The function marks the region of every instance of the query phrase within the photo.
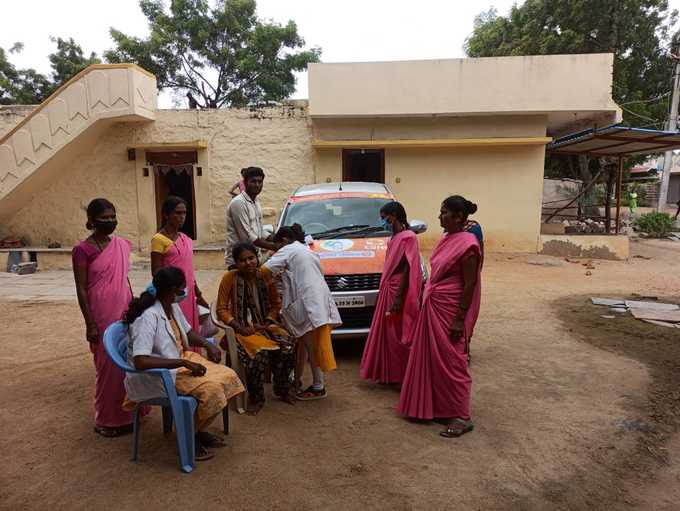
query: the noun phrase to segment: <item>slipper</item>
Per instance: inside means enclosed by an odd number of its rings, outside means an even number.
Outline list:
[[[472,421],[456,418],[445,430],[440,432],[440,436],[447,438],[457,438],[467,433],[472,431],[474,428]]]
[[[305,391],[296,393],[296,399],[303,401],[316,400],[323,399],[327,397],[327,393],[325,388],[318,390],[314,389],[313,386],[309,386]]]
[[[213,458],[214,454],[208,451],[202,446],[200,444],[196,445],[195,454],[195,460],[198,461],[206,461]]]
[[[221,448],[227,445],[221,438],[208,432],[202,431],[197,433],[198,441],[203,447],[210,448]]]
[[[130,434],[133,432],[133,424],[116,427],[106,427],[94,426],[94,432],[105,438],[113,438],[122,436]]]

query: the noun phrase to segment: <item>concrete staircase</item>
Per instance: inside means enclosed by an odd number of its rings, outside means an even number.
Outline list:
[[[114,64],[110,65],[92,65],[73,77],[4,136],[0,137],[0,223],[8,215],[20,208],[24,201],[42,187],[49,186],[52,177],[77,157],[82,150],[91,147],[93,142],[113,123],[124,122],[149,122],[154,120],[157,103],[156,79],[153,75],[133,64]]]

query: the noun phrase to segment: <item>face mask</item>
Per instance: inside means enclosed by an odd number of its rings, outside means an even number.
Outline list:
[[[393,233],[393,228],[392,224],[387,221],[388,220],[383,218],[381,221],[381,227],[386,231],[390,233]]]
[[[112,234],[115,230],[117,226],[117,220],[109,221],[104,221],[94,220],[94,226],[97,231],[103,234],[108,235]]]
[[[186,287],[185,287],[180,295],[175,295],[174,303],[179,303],[186,299],[188,295],[188,291]]]

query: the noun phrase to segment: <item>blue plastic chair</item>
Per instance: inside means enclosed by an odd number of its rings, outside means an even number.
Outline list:
[[[109,326],[104,333],[104,346],[107,353],[117,367],[127,373],[143,373],[161,378],[164,386],[167,397],[150,399],[137,404],[134,411],[133,426],[133,461],[137,461],[138,457],[140,416],[140,407],[147,405],[162,406],[163,432],[166,434],[170,432],[174,420],[176,432],[176,438],[181,470],[186,473],[190,473],[195,467],[195,447],[194,414],[197,407],[197,402],[193,397],[178,395],[175,388],[174,382],[168,369],[150,369],[143,371],[137,370],[127,363],[127,353],[129,337],[127,325],[119,321]],[[223,430],[225,434],[229,434],[229,426],[228,405],[223,410]]]

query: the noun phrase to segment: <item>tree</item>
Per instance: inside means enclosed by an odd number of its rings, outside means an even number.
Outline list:
[[[662,128],[668,116],[669,101],[673,64],[669,57],[669,51],[672,40],[671,30],[677,19],[677,11],[669,11],[667,0],[527,0],[523,5],[513,6],[507,18],[500,16],[492,9],[476,17],[473,32],[466,41],[465,50],[470,57],[591,53],[614,52],[613,98],[622,108],[625,122],[633,125]]]
[[[169,88],[191,94],[202,108],[217,108],[225,106],[241,107],[257,103],[278,101],[290,96],[295,91],[295,71],[304,70],[308,64],[319,60],[320,52],[318,48],[302,50],[306,42],[298,35],[296,24],[290,20],[285,26],[259,20],[256,15],[256,2],[252,0],[217,0],[212,8],[207,0],[172,0],[168,12],[162,0],[140,0],[140,6],[149,23],[150,37],[143,39],[129,36],[113,28],[109,31],[117,47],[105,53],[108,62],[134,62],[156,75],[159,88]]]
[[[51,81],[54,88],[58,87],[65,82],[90,65],[102,63],[94,52],[90,53],[89,57],[85,57],[83,50],[71,37],[67,40],[59,38],[52,37],[51,41],[57,45],[57,51],[48,56],[52,69]]]
[[[13,47],[6,52],[3,48],[0,48],[0,104],[6,105],[15,104],[35,104],[40,103],[50,90],[50,82],[45,76],[32,69],[17,69],[8,59],[8,54],[17,53],[23,49],[22,43],[16,43]]]
[[[494,9],[482,13],[476,17],[472,34],[466,39],[465,52],[472,57],[593,53],[614,52],[613,86],[612,96],[622,109],[624,122],[630,125],[663,129],[668,117],[674,63],[669,57],[671,46],[675,46],[671,32],[679,13],[669,10],[667,0],[528,0],[512,7],[507,17],[499,16]],[[618,170],[615,165],[584,155],[568,157],[548,155],[546,159],[546,175],[553,177],[573,177],[587,184],[602,167],[601,177],[606,189],[605,204],[610,203],[613,189],[613,176]]]
[[[0,104],[40,104],[61,85],[83,69],[92,64],[100,62],[95,53],[86,58],[82,49],[71,37],[67,40],[59,38],[51,38],[52,42],[57,43],[57,51],[48,56],[51,64],[52,72],[50,78],[32,68],[24,69],[17,69],[8,59],[7,54],[16,54],[24,49],[23,43],[17,43],[7,52],[0,47]]]

